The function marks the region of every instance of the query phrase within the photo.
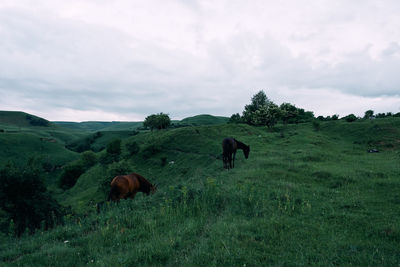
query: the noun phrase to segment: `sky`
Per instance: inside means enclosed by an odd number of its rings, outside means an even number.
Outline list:
[[[361,117],[369,108],[377,112],[400,112],[400,0],[283,0],[279,1],[261,0],[238,1],[234,0],[148,0],[144,1],[126,0],[0,0],[0,110],[24,111],[51,121],[142,121],[148,115],[163,112],[176,119],[202,114],[226,116],[242,112],[245,105],[251,103],[251,97],[261,90],[276,104],[288,103],[323,116],[338,114],[342,117],[352,113]]]

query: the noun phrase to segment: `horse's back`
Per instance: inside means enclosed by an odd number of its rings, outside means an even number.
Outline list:
[[[234,138],[228,137],[226,138],[224,138],[222,144],[223,149],[224,153],[230,153],[236,150],[235,145],[236,143]]]
[[[112,188],[118,188],[118,191],[122,194],[126,194],[132,192],[136,190],[140,187],[140,184],[137,177],[136,178],[136,174],[130,174],[128,175],[121,175],[117,176],[112,180],[111,185]]]

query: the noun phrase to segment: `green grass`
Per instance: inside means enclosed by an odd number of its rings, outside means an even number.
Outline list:
[[[171,130],[149,132],[123,138],[123,144],[129,140],[135,140],[142,150],[136,155],[130,157],[124,149],[121,162],[110,165],[97,164],[80,177],[76,185],[66,192],[59,192],[57,198],[63,204],[71,207],[74,213],[65,217],[65,225],[17,239],[0,235],[0,263],[13,266],[79,266],[89,264],[111,266],[219,266],[314,265],[396,266],[400,264],[400,152],[400,120],[395,118],[349,123],[340,121],[322,122],[319,132],[314,130],[312,124],[278,126],[274,129],[229,124],[180,128]],[[119,169],[136,171],[158,185],[158,191],[152,197],[138,194],[134,200],[124,200],[117,204],[106,204],[100,214],[96,213],[94,203],[105,198],[100,184]],[[234,169],[228,171],[222,168],[221,141],[224,136],[232,136],[251,146],[250,158],[246,160],[242,152],[238,151]],[[366,153],[369,148],[377,148],[380,153]],[[145,152],[149,146],[156,148],[153,153]]]

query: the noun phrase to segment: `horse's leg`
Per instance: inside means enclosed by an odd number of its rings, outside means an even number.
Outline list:
[[[236,152],[234,152],[233,155],[233,162],[232,163],[233,167],[231,168],[234,168],[234,164]]]
[[[229,156],[229,167],[232,168],[232,154],[229,154],[228,158]]]

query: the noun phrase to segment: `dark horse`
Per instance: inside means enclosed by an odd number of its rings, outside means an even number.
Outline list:
[[[228,169],[230,168],[234,168],[234,165],[235,157],[237,149],[242,149],[245,157],[247,159],[249,155],[250,150],[250,146],[248,146],[241,142],[233,138],[225,138],[222,143],[223,153],[223,166]]]
[[[111,183],[111,189],[109,195],[108,200],[117,201],[121,199],[127,199],[128,197],[132,199],[134,198],[137,192],[142,192],[148,195],[151,193],[153,194],[157,189],[157,186],[150,183],[142,176],[136,173],[130,173],[132,174],[116,176]]]

